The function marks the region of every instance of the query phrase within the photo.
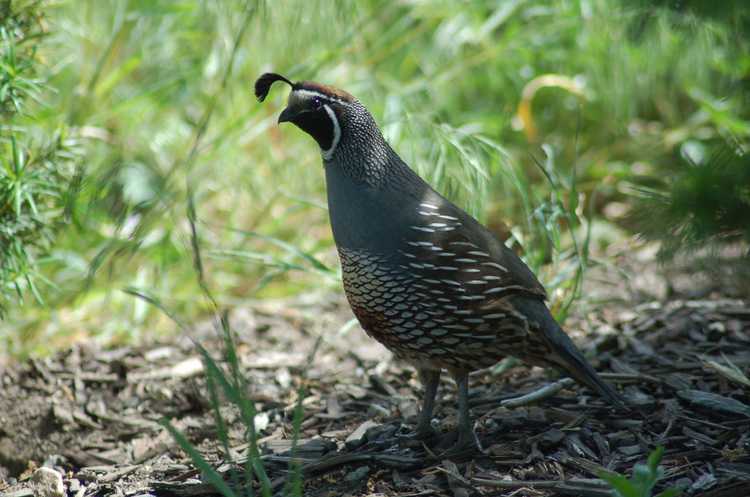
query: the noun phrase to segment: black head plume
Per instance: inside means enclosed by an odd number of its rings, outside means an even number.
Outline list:
[[[289,80],[283,76],[275,73],[265,73],[259,77],[255,83],[255,94],[259,102],[264,101],[273,83],[277,81],[282,81],[293,87],[295,85]]]

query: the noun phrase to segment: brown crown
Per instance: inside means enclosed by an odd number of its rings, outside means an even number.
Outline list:
[[[355,98],[349,93],[334,87],[311,81],[301,81],[295,84],[295,89],[304,89],[318,92],[350,103],[355,101]]]

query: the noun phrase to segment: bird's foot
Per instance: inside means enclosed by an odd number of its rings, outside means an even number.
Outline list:
[[[406,447],[420,447],[424,443],[428,443],[434,440],[437,436],[437,432],[430,426],[418,426],[416,430],[409,432],[396,432],[396,437],[398,440],[399,445]]]
[[[480,445],[472,429],[466,430],[459,429],[445,436],[440,443],[440,447],[448,447],[445,451],[441,453],[441,457],[461,457],[468,456],[478,451],[482,450]]]

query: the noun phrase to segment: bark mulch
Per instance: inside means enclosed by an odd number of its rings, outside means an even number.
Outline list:
[[[306,385],[303,422],[295,460],[302,466],[305,496],[456,496],[496,495],[531,496],[566,495],[593,497],[612,495],[597,477],[603,469],[627,474],[657,446],[663,445],[665,477],[658,487],[681,486],[685,495],[748,497],[750,485],[750,307],[742,300],[682,300],[645,304],[628,311],[593,314],[580,324],[587,331],[581,344],[606,379],[616,385],[635,407],[632,413],[614,411],[592,393],[569,380],[546,377],[549,372],[510,363],[471,376],[472,412],[482,451],[445,456],[441,447],[407,443],[395,435],[410,431],[416,416],[420,387],[413,370],[391,361],[387,353],[355,327],[342,325],[350,318],[339,298],[273,307],[261,303],[231,315],[242,371],[248,381],[247,397],[253,400],[260,413],[255,420],[263,462],[276,494],[283,496],[290,469],[294,410],[300,385]],[[158,421],[168,417],[232,484],[238,465],[228,463],[218,441],[201,361],[191,339],[198,341],[220,358],[223,341],[209,323],[171,342],[139,348],[99,349],[80,345],[52,358],[29,361],[0,371],[0,494],[11,497],[38,495],[98,496],[143,495],[201,496],[217,494]],[[238,410],[227,403],[220,408],[229,425],[231,454],[235,462],[242,462],[247,447]],[[446,434],[456,425],[455,390],[447,381],[440,387],[436,429]],[[320,335],[324,338],[309,368],[308,359]]]

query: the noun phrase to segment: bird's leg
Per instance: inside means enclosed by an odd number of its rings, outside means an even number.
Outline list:
[[[423,439],[431,437],[434,433],[431,423],[432,415],[435,403],[435,400],[440,378],[440,370],[430,370],[420,369],[419,374],[424,387],[423,401],[423,405],[419,416],[418,423],[416,428],[415,437],[419,439]]]
[[[457,451],[476,446],[470,417],[468,399],[468,372],[454,372],[454,378],[457,384],[458,404],[458,439],[452,450]]]
[[[422,383],[424,387],[423,402],[422,408],[419,414],[416,430],[413,432],[397,435],[400,440],[408,445],[416,444],[416,446],[420,446],[422,441],[431,439],[436,434],[431,425],[432,414],[435,403],[435,399],[440,379],[440,370],[435,370],[421,369],[418,371]]]

